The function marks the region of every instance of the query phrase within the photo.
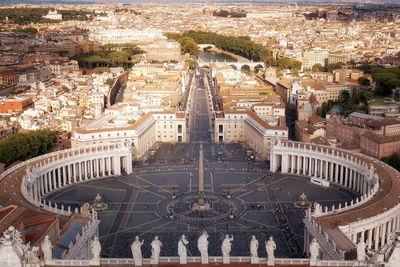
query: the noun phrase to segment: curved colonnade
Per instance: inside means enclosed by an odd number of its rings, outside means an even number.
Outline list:
[[[124,172],[128,174],[132,172],[132,158],[131,143],[126,143],[91,145],[91,146],[69,149],[46,154],[29,160],[16,165],[0,175],[0,181],[11,173],[24,170],[20,189],[23,196],[26,200],[35,206],[60,215],[70,216],[72,212],[70,207],[58,206],[57,205],[45,200],[46,196],[56,191],[71,185],[95,179],[105,178],[113,176],[117,176]]]
[[[331,244],[335,250],[333,254],[322,244],[321,249],[321,257],[325,260],[345,260],[343,253],[326,234],[325,230],[335,228],[350,240],[354,248],[357,243],[364,241],[369,249],[379,251],[391,240],[393,231],[400,228],[400,175],[398,171],[378,160],[358,153],[318,145],[278,140],[272,145],[270,159],[270,171],[275,172],[290,173],[318,178],[359,194],[360,198],[338,207],[326,207],[316,204],[313,209],[306,212],[305,225],[305,248],[309,247],[311,238],[317,238],[319,243],[324,243]],[[0,181],[12,173],[19,173],[23,176],[20,190],[25,199],[35,206],[60,215],[71,215],[73,211],[68,207],[59,206],[43,200],[48,194],[77,183],[119,175],[123,172],[132,173],[132,151],[130,142],[117,144],[102,144],[54,152],[25,161],[10,168],[0,175]]]
[[[307,211],[305,221],[305,242],[304,247],[306,248],[312,238],[317,236],[311,231],[307,232],[307,225],[313,227],[322,235],[326,242],[331,243],[341,257],[345,258],[343,254],[333,243],[325,232],[331,229],[337,229],[349,239],[354,245],[362,241],[366,243],[368,249],[379,251],[384,247],[391,235],[396,229],[400,229],[400,206],[399,202],[400,190],[400,173],[388,165],[374,158],[350,151],[312,144],[287,141],[277,141],[272,145],[270,168],[272,172],[278,171],[317,178],[354,192],[361,196],[355,200],[336,207],[323,207],[317,203],[312,210]],[[328,255],[322,256],[327,259],[332,258]]]

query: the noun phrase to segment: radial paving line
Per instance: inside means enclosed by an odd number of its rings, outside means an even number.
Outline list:
[[[126,184],[131,187],[132,187],[136,189],[143,190],[145,192],[151,193],[163,198],[166,196],[164,196],[159,194],[148,189],[146,189],[138,185],[134,185],[126,182],[120,181]]]
[[[150,182],[145,179],[140,177],[141,176],[136,175],[134,176],[141,180],[150,184],[157,188],[158,188],[162,191],[168,192],[169,194],[173,195],[173,193],[168,190],[156,185],[155,184]]]

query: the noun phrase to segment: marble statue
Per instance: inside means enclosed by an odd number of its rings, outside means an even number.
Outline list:
[[[250,244],[250,248],[251,264],[257,264],[259,263],[258,258],[258,253],[259,243],[255,236],[253,234],[252,237]]]
[[[197,245],[201,255],[201,263],[204,264],[208,264],[208,236],[207,232],[204,231],[203,233],[198,239]]]
[[[52,249],[53,247],[50,240],[49,239],[49,235],[46,235],[44,240],[41,244],[41,248],[44,256],[44,261],[47,262],[51,261],[53,258],[52,253]]]
[[[221,249],[223,257],[223,264],[229,264],[230,262],[230,253],[232,244],[231,243],[233,240],[233,236],[229,237],[228,233],[227,235],[226,233],[225,238],[222,243]]]
[[[311,242],[309,247],[310,255],[310,265],[315,265],[317,264],[317,260],[319,255],[319,250],[320,246],[315,238],[313,238]]]
[[[132,243],[131,248],[132,254],[135,262],[135,266],[142,266],[142,257],[141,246],[143,245],[144,241],[140,241],[138,236],[136,236],[135,239],[136,240]]]
[[[3,232],[3,236],[0,240],[0,266],[15,267],[22,267],[24,263],[23,262],[23,249],[21,252],[21,248],[23,244],[14,238],[15,234],[14,231],[16,231],[14,227],[10,226],[8,229]]]
[[[276,243],[274,241],[272,236],[270,236],[269,240],[265,242],[266,249],[267,255],[267,265],[275,265],[274,262],[275,259],[274,252],[276,249]]]
[[[317,215],[321,214],[322,212],[322,208],[320,204],[316,202],[314,204],[314,214]]]
[[[361,240],[357,245],[356,247],[357,251],[357,260],[362,262],[365,261],[366,255],[366,244],[365,242]]]
[[[92,260],[93,262],[97,262],[100,263],[100,259],[101,245],[99,241],[99,240],[98,236],[94,236],[94,238],[91,244]]]
[[[158,264],[162,242],[160,241],[158,236],[155,236],[155,237],[151,244],[152,249],[151,260],[151,264]]]
[[[186,246],[189,242],[186,239],[185,235],[183,234],[178,242],[178,254],[180,258],[180,264],[187,264],[187,250]]]

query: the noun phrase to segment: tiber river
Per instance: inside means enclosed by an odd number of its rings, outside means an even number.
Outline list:
[[[198,57],[202,59],[205,62],[217,62],[215,61],[221,62],[225,62],[223,61],[230,62],[237,62],[237,59],[228,54],[224,53],[221,53],[213,51],[207,51],[205,52],[199,52]]]

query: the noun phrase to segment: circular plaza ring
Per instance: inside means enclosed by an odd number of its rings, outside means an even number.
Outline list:
[[[168,218],[175,221],[188,224],[195,223],[209,223],[224,222],[232,219],[235,217],[240,217],[245,213],[246,207],[245,202],[241,199],[232,197],[228,199],[222,194],[211,192],[205,192],[204,197],[205,203],[211,207],[202,211],[196,209],[198,201],[198,192],[190,192],[188,193],[181,194],[174,198],[167,198],[161,201],[158,206],[158,213],[160,216]],[[159,208],[161,207],[165,207],[165,209]]]

